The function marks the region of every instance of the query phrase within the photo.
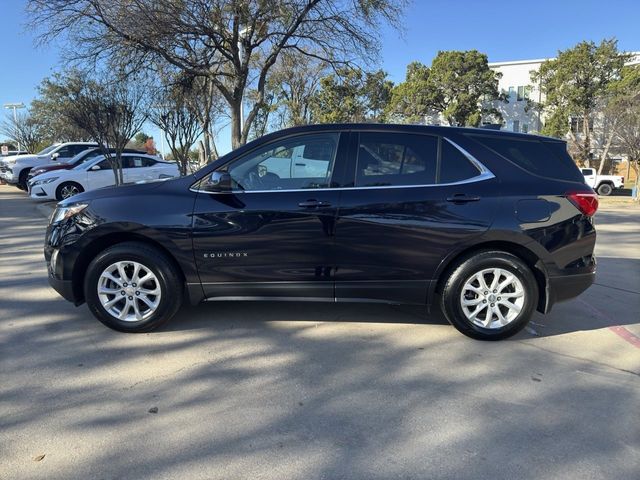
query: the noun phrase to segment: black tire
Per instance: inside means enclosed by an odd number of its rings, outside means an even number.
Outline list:
[[[77,191],[74,195],[84,192],[84,188],[78,183],[69,181],[70,182],[65,182],[59,185],[56,190],[56,200],[60,201],[70,197],[72,195],[66,196],[64,195],[65,189],[76,189]]]
[[[24,190],[26,191],[27,189],[28,175],[31,169],[32,168],[27,168],[23,170],[22,170],[20,174],[19,175],[19,179],[17,184],[16,185],[19,189]]]
[[[441,297],[441,308],[449,322],[462,333],[472,338],[480,340],[499,340],[507,338],[515,334],[525,327],[529,321],[536,307],[538,300],[538,285],[534,276],[530,269],[520,258],[507,252],[492,250],[484,250],[462,258],[448,270],[449,274],[443,287]],[[485,328],[468,319],[464,312],[461,297],[465,283],[474,275],[484,269],[499,268],[513,274],[521,283],[524,293],[521,309],[508,324],[498,328]],[[485,312],[489,312],[488,300],[481,300],[486,306]],[[477,293],[477,298],[489,298]],[[490,305],[498,305],[498,302]]]
[[[139,242],[124,242],[108,248],[96,256],[87,268],[84,284],[84,291],[85,299],[90,310],[97,319],[110,328],[123,332],[133,333],[148,332],[157,328],[169,321],[177,312],[182,304],[184,287],[181,273],[171,260],[162,252],[153,246]],[[126,262],[129,261],[139,263],[154,274],[158,281],[161,293],[158,305],[154,312],[146,319],[132,321],[123,321],[110,314],[103,306],[97,291],[100,277],[107,268],[117,262]]]
[[[608,183],[603,183],[598,186],[598,187],[597,191],[598,195],[604,196],[608,196],[612,193],[613,189],[612,185]]]

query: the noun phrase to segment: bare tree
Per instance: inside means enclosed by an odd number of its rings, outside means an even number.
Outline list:
[[[86,73],[75,71],[68,75],[60,77],[58,86],[69,108],[62,112],[74,125],[85,130],[98,145],[113,169],[116,186],[124,183],[122,167],[122,153],[128,143],[141,128],[147,118],[149,96],[146,82],[139,79],[110,72],[90,76]]]
[[[335,66],[353,63],[357,58],[364,62],[376,57],[379,51],[378,33],[381,22],[385,21],[397,26],[406,0],[116,0],[29,0],[29,9],[35,27],[43,27],[42,42],[61,36],[70,39],[73,46],[72,57],[77,60],[126,59],[127,66],[152,65],[159,59],[192,76],[208,78],[227,101],[231,119],[232,147],[246,142],[251,126],[263,105],[268,75],[282,52],[288,50],[324,60]],[[252,89],[257,93],[245,116],[243,109],[247,89]]]
[[[29,113],[18,113],[15,118],[12,116],[8,116],[7,119],[0,124],[0,132],[22,148],[32,153],[36,152],[38,148],[42,143],[43,139],[40,125],[33,119]]]
[[[189,151],[203,131],[197,116],[190,106],[186,98],[178,88],[165,87],[156,98],[157,104],[151,106],[149,119],[163,131],[172,154],[179,166],[181,175],[187,175],[189,171],[190,160]]]

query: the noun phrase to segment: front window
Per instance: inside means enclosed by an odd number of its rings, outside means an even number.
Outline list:
[[[250,191],[263,190],[289,190],[329,188],[337,150],[339,133],[321,133],[279,140],[262,147],[227,165],[225,169],[231,176],[234,190]]]

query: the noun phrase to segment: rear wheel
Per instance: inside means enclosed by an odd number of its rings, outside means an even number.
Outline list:
[[[523,328],[529,321],[534,311],[538,297],[538,286],[533,274],[527,265],[519,258],[506,252],[498,251],[483,251],[462,259],[454,266],[444,286],[441,299],[441,307],[449,322],[462,333],[472,338],[483,340],[499,340],[512,336]]]
[[[56,200],[63,200],[78,194],[84,192],[84,188],[79,184],[75,182],[65,182],[60,184],[56,190]]]
[[[597,192],[599,195],[603,196],[607,196],[611,194],[614,188],[610,185],[612,184],[604,183],[598,187]]]
[[[183,286],[181,274],[170,260],[159,250],[151,246],[137,242],[125,242],[111,247],[99,254],[90,264],[87,270],[84,287],[85,298],[92,313],[105,325],[116,330],[126,332],[147,332],[157,328],[172,318],[178,310],[182,302]]]

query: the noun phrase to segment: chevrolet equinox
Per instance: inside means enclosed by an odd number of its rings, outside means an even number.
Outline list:
[[[494,340],[510,337],[525,326],[535,310],[546,314],[556,302],[577,296],[593,283],[595,272],[593,216],[598,206],[597,198],[568,154],[564,141],[545,137],[479,129],[421,126],[344,124],[299,127],[269,134],[230,153],[191,175],[172,180],[101,189],[76,195],[59,203],[50,220],[44,247],[50,282],[63,297],[77,305],[86,302],[92,313],[105,325],[124,332],[145,332],[156,328],[174,316],[185,298],[192,304],[224,300],[276,300],[410,304],[440,307],[451,324],[464,334],[477,339]]]

